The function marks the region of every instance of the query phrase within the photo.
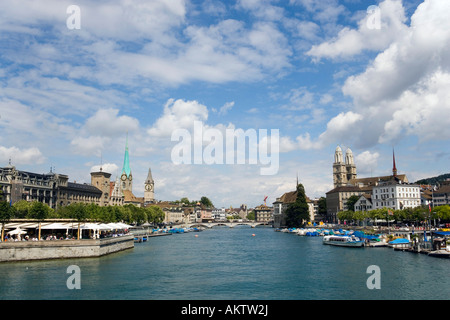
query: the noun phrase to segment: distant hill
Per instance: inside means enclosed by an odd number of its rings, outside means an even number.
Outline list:
[[[434,177],[423,179],[416,181],[416,184],[423,184],[434,185],[439,182],[446,181],[444,180],[450,179],[450,173],[446,173],[448,174],[443,174],[436,177]]]

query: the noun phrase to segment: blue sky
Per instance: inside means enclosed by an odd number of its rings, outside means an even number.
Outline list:
[[[361,0],[217,1],[162,0],[144,1],[23,1],[0,2],[0,162],[7,166],[9,158],[18,169],[47,173],[53,166],[57,172],[68,174],[71,181],[90,183],[90,171],[100,164],[115,177],[121,172],[127,131],[129,136],[130,159],[136,196],[143,196],[143,184],[150,166],[155,180],[156,199],[174,200],[185,196],[193,200],[207,195],[216,206],[260,205],[267,195],[269,204],[285,192],[294,190],[297,173],[309,197],[320,197],[332,188],[332,166],[334,150],[338,144],[353,151],[359,177],[391,174],[393,147],[399,172],[407,174],[410,181],[449,172],[450,96],[448,88],[450,84],[450,2],[443,0],[401,0],[365,1]],[[278,129],[280,133],[279,150],[280,167],[276,175],[260,176],[260,165],[173,165],[171,151],[176,143],[171,140],[171,133],[177,129],[192,130],[194,121],[201,121],[207,129]],[[71,4],[80,7],[80,29],[68,29],[67,20],[73,13],[66,10]]]

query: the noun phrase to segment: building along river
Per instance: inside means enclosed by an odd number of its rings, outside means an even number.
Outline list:
[[[395,251],[391,248],[348,248],[322,245],[322,237],[304,237],[287,233],[275,232],[271,227],[258,227],[238,226],[233,228],[217,227],[201,232],[192,232],[163,237],[151,237],[147,242],[136,243],[134,248],[99,258],[91,258],[1,263],[0,268],[0,299],[91,299],[210,300],[303,300],[316,299],[338,300],[381,299],[390,300],[413,299],[421,300],[432,299],[449,299],[450,293],[449,260],[430,257],[426,255]],[[372,274],[367,271],[371,265],[379,266],[379,289],[369,289],[367,283]],[[69,289],[68,280],[72,274],[68,269],[72,265],[79,266],[79,289]]]

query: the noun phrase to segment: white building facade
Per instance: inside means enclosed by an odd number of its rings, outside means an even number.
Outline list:
[[[385,207],[395,210],[398,210],[406,208],[413,208],[417,207],[421,205],[421,199],[420,186],[413,184],[403,184],[396,181],[385,181],[387,182],[382,182],[378,185],[373,187],[372,195],[372,199],[373,209],[377,209]]]

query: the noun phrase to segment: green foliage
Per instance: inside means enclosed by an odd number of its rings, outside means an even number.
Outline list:
[[[321,216],[325,216],[327,215],[327,211],[326,198],[324,197],[320,197],[318,201],[318,214],[323,215]]]
[[[164,212],[160,207],[156,206],[151,206],[147,208],[146,207],[148,220],[149,223],[158,224],[163,222],[165,217],[165,213]]]
[[[10,204],[6,201],[0,201],[0,222],[5,223],[11,219],[13,211],[10,206]]]
[[[254,220],[256,219],[255,214],[255,213],[253,210],[248,213],[246,218],[249,220]]]
[[[17,218],[25,218],[28,216],[29,210],[31,206],[31,202],[29,202],[25,200],[21,200],[13,204],[13,206],[15,209],[15,213],[14,217]]]
[[[41,221],[45,219],[49,216],[50,210],[49,206],[41,202],[37,201],[33,202],[32,202],[28,212],[27,218],[35,219],[39,221]]]
[[[302,184],[297,184],[297,197],[295,202],[289,205],[286,211],[286,223],[287,227],[299,227],[303,225],[310,220],[309,213],[309,209],[306,201],[306,197],[304,188]]]
[[[360,196],[354,195],[353,195],[349,197],[346,202],[347,207],[349,211],[355,211],[355,210],[354,206],[357,201],[358,201],[359,197]]]
[[[213,204],[210,199],[205,196],[203,196],[202,198],[201,196],[200,203],[203,205],[208,208],[212,208],[213,206]]]

